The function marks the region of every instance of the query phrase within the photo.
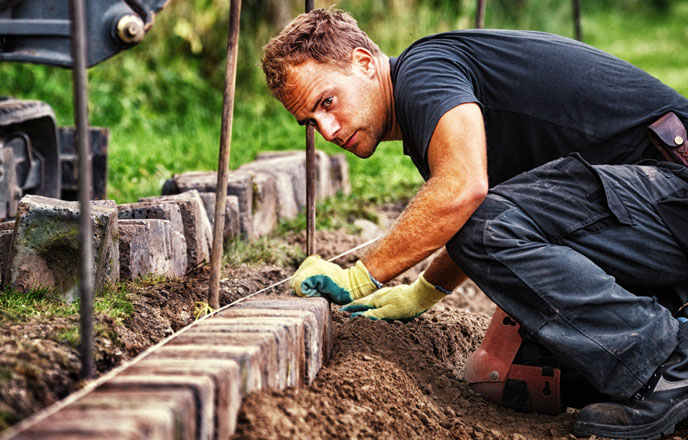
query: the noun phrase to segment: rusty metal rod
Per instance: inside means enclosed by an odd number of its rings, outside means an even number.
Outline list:
[[[484,27],[485,15],[485,0],[477,0],[476,12],[475,21],[475,28],[479,29],[483,29]]]
[[[88,100],[86,64],[87,51],[85,29],[85,11],[84,0],[70,0],[71,18],[71,41],[73,64],[72,77],[73,81],[74,108],[78,159],[80,216],[79,221],[79,236],[80,262],[79,266],[80,288],[80,335],[81,369],[82,378],[89,379],[93,376],[93,278],[92,269],[93,259],[90,205],[91,195],[91,161],[89,147],[88,110],[87,106]]]
[[[316,217],[315,194],[315,142],[314,127],[309,125],[306,129],[306,176],[307,180],[306,191],[307,210],[306,215],[306,224],[307,246],[306,251],[307,255],[312,255],[316,253],[315,226]]]
[[[575,37],[577,41],[582,41],[581,18],[581,9],[580,0],[573,0],[573,9],[574,29]]]
[[[306,255],[312,255],[316,253],[315,235],[316,231],[315,223],[316,219],[315,192],[315,182],[316,178],[315,167],[315,142],[314,127],[308,123],[306,126]],[[305,9],[306,13],[310,12],[314,7],[314,0],[305,0]]]
[[[225,79],[225,88],[223,98],[223,105],[220,146],[217,177],[214,219],[213,240],[211,252],[211,260],[208,299],[208,305],[214,309],[219,308],[219,284],[223,251],[223,235],[225,220],[226,199],[231,142],[236,77],[237,51],[239,36],[241,0],[231,0],[227,49]]]

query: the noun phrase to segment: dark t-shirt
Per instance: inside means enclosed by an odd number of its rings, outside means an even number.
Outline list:
[[[655,78],[621,59],[579,42],[555,35],[532,31],[471,30],[437,34],[417,41],[396,58],[390,58],[396,115],[403,135],[404,148],[426,181],[430,176],[426,154],[428,145],[437,123],[444,113],[462,103],[475,102],[482,107],[487,139],[489,186],[495,185],[515,175],[572,152],[579,152],[591,164],[633,163],[643,158],[661,158],[646,138],[647,126],[668,111],[674,110],[684,122],[688,121],[688,100]]]

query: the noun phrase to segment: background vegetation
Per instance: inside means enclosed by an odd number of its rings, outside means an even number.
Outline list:
[[[134,201],[139,197],[158,194],[163,180],[172,174],[189,170],[214,169],[217,163],[229,0],[173,0],[158,16],[152,30],[140,45],[89,70],[90,118],[93,125],[111,127],[108,195],[119,203]],[[688,2],[679,0],[582,0],[584,41],[634,63],[688,96],[687,56],[688,50]],[[303,147],[304,131],[266,90],[259,65],[262,47],[284,22],[302,11],[303,0],[245,0],[242,9],[239,63],[231,162],[231,169],[253,159],[258,150],[294,149]],[[340,0],[337,6],[350,12],[388,55],[397,55],[409,44],[428,33],[473,27],[475,0]],[[384,144],[372,158],[362,161],[350,155],[354,192],[359,200],[382,201],[412,195],[421,181],[410,161],[402,155],[400,143]],[[0,66],[0,95],[47,101],[53,108],[61,125],[73,125],[70,72],[59,68],[2,62]],[[486,27],[532,29],[573,37],[572,1],[556,0],[487,0]],[[338,151],[318,137],[317,147],[329,152]],[[333,1],[315,0],[316,7],[328,7]]]

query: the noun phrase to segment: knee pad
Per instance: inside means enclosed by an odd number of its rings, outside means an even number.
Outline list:
[[[523,339],[519,331],[519,325],[498,307],[488,327],[481,346],[467,360],[464,371],[464,379],[473,391],[481,395],[487,400],[503,406],[526,412],[533,411],[555,415],[562,412],[560,390],[561,370],[539,359],[527,359],[519,351],[523,345]]]

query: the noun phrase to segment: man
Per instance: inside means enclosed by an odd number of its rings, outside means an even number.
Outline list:
[[[375,319],[410,319],[424,312],[467,278],[461,268],[501,307],[517,321],[528,336],[580,370],[600,390],[627,404],[589,407],[580,413],[576,432],[630,438],[660,435],[688,414],[688,386],[679,381],[688,380],[688,348],[678,344],[678,323],[667,308],[642,295],[665,289],[672,306],[686,299],[680,287],[686,278],[685,252],[673,237],[682,211],[669,203],[665,220],[659,221],[653,206],[684,191],[682,168],[596,167],[589,165],[634,163],[640,159],[661,157],[646,138],[647,126],[672,110],[685,127],[688,116],[688,100],[639,69],[608,54],[569,39],[536,32],[498,31],[461,31],[421,38],[397,58],[387,58],[346,13],[331,9],[300,15],[265,47],[263,66],[270,89],[300,124],[313,124],[324,138],[363,158],[371,156],[382,140],[400,140],[426,182],[393,227],[352,268],[344,269],[313,256],[306,259],[294,276],[291,285],[299,295],[323,295],[356,314]],[[384,283],[446,246],[414,284],[374,292]],[[661,241],[613,247],[603,231],[630,231],[627,236]],[[591,301],[598,306],[583,309],[585,326],[568,322],[565,314]],[[664,262],[661,282],[650,283],[658,261]],[[642,396],[641,405],[652,403],[638,412],[633,394]],[[651,267],[645,261],[653,249],[659,250]],[[581,155],[546,164],[573,151]],[[677,357],[681,360],[676,366],[665,362]],[[487,200],[488,187],[496,186]],[[599,371],[614,371],[600,377]]]

